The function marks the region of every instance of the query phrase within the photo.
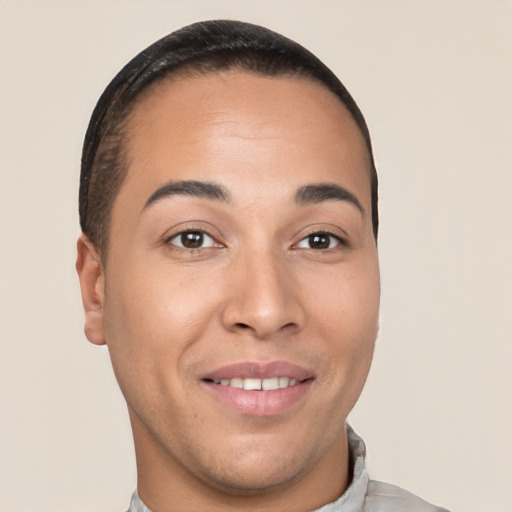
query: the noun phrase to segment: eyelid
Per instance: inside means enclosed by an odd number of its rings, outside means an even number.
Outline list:
[[[188,230],[181,231],[170,236],[166,239],[166,243],[171,245],[175,245],[175,246],[188,251],[193,250],[204,249],[216,246],[218,244],[214,238],[210,235],[204,231],[186,229]],[[172,241],[176,239],[179,240],[182,235],[187,233],[199,233],[211,240],[212,243],[208,245],[195,248],[191,248],[185,247],[181,244],[178,244]]]
[[[322,234],[330,236],[338,240],[342,246],[350,246],[349,241],[350,239],[348,233],[340,227],[336,225],[330,224],[325,224],[319,223],[317,224],[311,224],[303,228],[296,234],[294,238],[298,241],[293,244],[295,246],[307,238],[313,235],[318,234]]]
[[[220,234],[213,234],[214,228],[210,229],[199,223],[191,222],[193,223],[184,222],[170,229],[162,238],[162,243],[167,246],[173,249],[188,252],[207,250],[214,248],[224,247],[226,245],[219,241],[220,237]],[[172,240],[184,234],[190,232],[201,233],[207,237],[212,239],[213,244],[205,247],[189,248],[173,243]]]
[[[324,230],[315,230],[301,238],[298,243],[295,244],[296,247],[300,249],[308,249],[316,251],[331,251],[343,246],[347,245],[346,241],[338,235],[328,231]],[[307,241],[311,237],[317,235],[322,235],[335,240],[336,242],[334,246],[325,248],[318,248],[316,249],[312,247],[301,247],[300,244]]]

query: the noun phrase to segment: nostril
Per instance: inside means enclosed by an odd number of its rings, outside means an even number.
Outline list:
[[[240,330],[255,330],[251,325],[240,322],[239,322],[234,325],[234,327]],[[279,330],[282,331],[289,331],[294,329],[297,327],[297,323],[291,322],[282,326]]]

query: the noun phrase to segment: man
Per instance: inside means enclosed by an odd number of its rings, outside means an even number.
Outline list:
[[[92,116],[84,146],[80,194],[80,216],[83,233],[78,242],[77,266],[85,312],[85,332],[91,343],[108,345],[116,377],[127,401],[137,456],[138,484],[129,511],[181,511],[428,511],[441,510],[394,486],[370,481],[364,466],[364,444],[346,424],[346,418],[359,396],[369,371],[377,331],[380,288],[376,242],[378,226],[376,174],[368,131],[362,114],[342,84],[317,58],[295,43],[266,29],[238,22],[218,21],[195,24],[170,35],[143,51],[119,73],[105,91]]]

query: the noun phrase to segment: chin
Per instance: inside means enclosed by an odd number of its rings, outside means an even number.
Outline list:
[[[202,479],[210,485],[227,494],[238,495],[265,494],[294,484],[309,472],[318,462],[328,447],[321,445],[291,439],[291,435],[286,439],[280,439],[275,436],[266,436],[262,439],[257,436],[248,436],[228,444],[218,443],[217,450],[209,452],[207,457],[203,457],[206,451],[200,451],[203,455],[197,463],[201,470],[192,472],[202,475]]]
[[[274,461],[254,463],[250,462],[240,463],[242,461],[237,461],[228,471],[224,470],[215,472],[208,471],[208,475],[205,475],[209,485],[212,485],[221,491],[227,494],[249,496],[254,494],[259,495],[269,493],[282,488],[294,482],[303,471],[303,465],[297,465],[296,461],[282,460],[278,464]]]

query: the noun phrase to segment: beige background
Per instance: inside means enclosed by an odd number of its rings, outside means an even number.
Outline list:
[[[371,476],[398,484],[457,512],[512,512],[512,198],[511,150],[512,146],[512,0],[389,0],[289,1],[165,0],[28,1],[0,0],[0,512],[122,512],[135,485],[133,450],[124,403],[113,378],[106,350],[89,345],[83,334],[81,304],[74,269],[74,247],[78,229],[76,201],[81,145],[90,113],[105,84],[129,58],[157,38],[188,22],[217,17],[237,18],[267,25],[305,44],[333,68],[357,99],[370,124],[381,182],[381,218],[380,252],[383,275],[382,324],[372,375],[350,421],[368,442]]]

